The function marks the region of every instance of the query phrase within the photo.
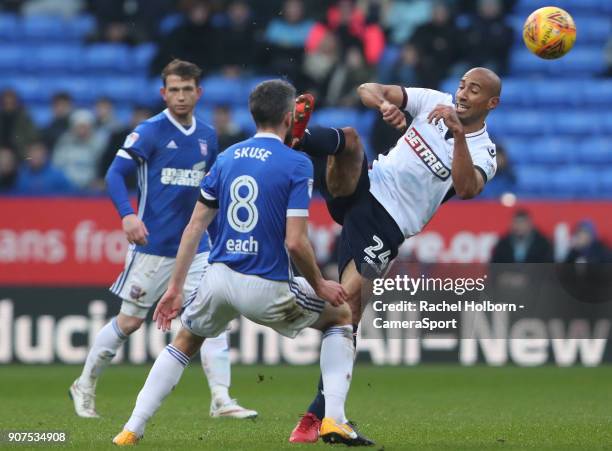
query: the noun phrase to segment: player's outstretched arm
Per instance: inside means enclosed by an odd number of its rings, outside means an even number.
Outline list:
[[[169,330],[170,326],[171,320],[177,316],[182,306],[183,289],[188,272],[197,250],[203,234],[216,215],[218,210],[208,207],[201,202],[197,202],[190,221],[183,232],[176,259],[174,270],[170,280],[166,291],[159,302],[154,313],[153,319],[157,322],[159,328],[163,330]]]
[[[304,278],[308,281],[315,291],[317,295],[334,306],[337,306],[347,301],[347,293],[341,285],[335,282],[324,279],[316,263],[313,249],[307,234],[307,217],[288,217],[286,227],[286,245],[292,260],[295,264]]]
[[[405,91],[402,87],[395,85],[386,85],[375,83],[364,83],[358,87],[358,92],[362,102],[366,107],[379,110],[384,120],[392,126],[402,131],[406,128],[407,125],[405,116],[402,110],[406,103],[406,95]]]
[[[438,104],[430,113],[428,117],[429,122],[436,124],[439,120],[443,119],[445,124],[453,134],[454,142],[453,159],[451,169],[451,175],[453,182],[453,186],[458,196],[463,199],[469,199],[474,197],[480,193],[484,187],[485,181],[482,175],[474,166],[468,147],[463,126],[460,121],[453,106]]]

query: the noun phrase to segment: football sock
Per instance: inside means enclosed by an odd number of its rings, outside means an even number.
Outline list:
[[[318,384],[317,393],[314,399],[311,403],[307,411],[308,412],[314,414],[317,418],[321,420],[325,415],[325,398],[323,393],[324,389],[323,384],[323,379],[321,375]],[[356,351],[357,338],[358,324],[352,325],[353,333],[352,337],[353,341],[354,348]]]
[[[185,367],[189,362],[190,358],[172,345],[168,345],[157,358],[151,369],[143,387],[138,395],[134,409],[131,416],[123,428],[140,436],[143,435],[147,421],[152,417],[165,398],[173,389],[179,381],[183,373]]]
[[[352,326],[336,326],[328,329],[324,332],[321,348],[320,362],[324,388],[325,406],[325,417],[330,417],[339,423],[347,423],[344,408],[351,380],[354,358],[354,349],[352,341]]]
[[[306,130],[300,147],[303,151],[312,156],[321,157],[331,155],[337,155],[344,150],[346,142],[344,132],[339,128],[317,127],[313,127]]]
[[[206,375],[211,392],[212,398],[224,404],[230,401],[228,390],[230,385],[231,374],[231,370],[229,350],[229,340],[227,332],[222,332],[218,337],[212,338],[207,338],[204,342],[200,351],[201,361],[203,369]]]
[[[108,365],[116,354],[117,350],[121,347],[128,337],[120,330],[115,317],[100,330],[96,336],[93,344],[87,356],[83,370],[78,382],[79,387],[86,390],[94,390],[99,376]]]

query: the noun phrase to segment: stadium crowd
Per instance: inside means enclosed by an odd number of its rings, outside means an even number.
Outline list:
[[[219,75],[230,79],[260,75],[288,76],[299,90],[316,94],[319,107],[330,106],[361,108],[355,87],[368,80],[436,88],[443,79],[472,65],[487,65],[504,74],[514,32],[503,20],[513,3],[496,0],[430,2],[423,0],[341,0],[332,2],[320,0],[249,1],[187,0],[176,2],[165,0],[65,0],[14,0],[1,3],[2,14],[49,15],[71,20],[86,14],[95,18],[95,26],[82,38],[86,46],[101,42],[133,46],[154,42],[147,69],[149,77],[157,77],[162,68],[173,56],[194,61],[209,75]],[[51,118],[42,126],[37,124],[15,90],[7,87],[0,95],[0,193],[33,195],[100,193],[103,189],[103,176],[114,154],[131,128],[158,109],[154,98],[144,106],[133,100],[130,119],[116,117],[114,100],[105,96],[95,99],[93,105],[76,100],[66,91],[56,92],[50,101]],[[248,135],[231,117],[231,108],[219,103],[214,108],[214,120],[222,148]],[[371,145],[375,153],[386,150],[397,138],[390,128],[376,121],[372,128]],[[455,37],[460,26],[467,37],[459,42]]]

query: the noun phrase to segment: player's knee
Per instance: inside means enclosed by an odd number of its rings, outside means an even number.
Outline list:
[[[352,324],[352,316],[351,309],[349,305],[345,303],[336,308],[336,314],[334,319],[335,325],[343,326],[344,325],[348,325]]]
[[[122,333],[126,335],[130,335],[134,332],[139,329],[144,321],[144,319],[139,317],[131,316],[120,313],[117,317],[117,324]]]
[[[174,339],[172,343],[174,347],[175,347],[188,356],[191,357],[196,354],[204,342],[204,338],[197,336],[186,329],[182,327]]]

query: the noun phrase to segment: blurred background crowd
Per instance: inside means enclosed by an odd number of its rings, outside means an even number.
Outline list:
[[[526,52],[521,43],[521,27],[526,16],[541,3],[537,1],[464,0],[435,1],[423,0],[181,0],[3,0],[0,9],[0,194],[93,194],[103,191],[103,175],[126,134],[139,122],[163,108],[159,94],[161,68],[174,56],[196,62],[205,70],[204,96],[197,113],[217,128],[222,148],[254,132],[245,102],[251,87],[265,77],[286,76],[302,91],[315,92],[318,102],[314,122],[334,126],[353,125],[361,134],[370,158],[389,149],[399,137],[378,116],[362,107],[354,89],[365,80],[454,91],[459,76],[469,66],[482,65],[493,68],[505,78],[502,106],[489,117],[488,128],[498,145],[498,175],[485,191],[484,197],[497,197],[507,191],[526,197],[579,198],[612,197],[612,118],[602,113],[612,105],[612,46],[610,39],[611,3],[603,0],[557,0],[575,16],[579,33],[575,50],[559,61],[543,61]]]

